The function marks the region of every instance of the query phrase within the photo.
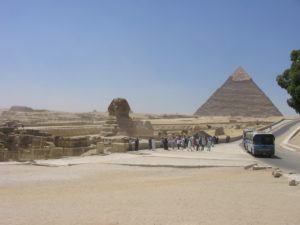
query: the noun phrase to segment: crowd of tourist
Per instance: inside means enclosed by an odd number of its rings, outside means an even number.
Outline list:
[[[184,135],[178,136],[172,136],[161,138],[159,144],[157,143],[157,139],[155,139],[151,137],[148,139],[148,149],[154,151],[157,147],[162,148],[165,150],[182,150],[186,149],[188,151],[205,151],[203,150],[211,151],[211,148],[215,146],[214,145],[219,143],[219,137],[217,136],[200,135],[196,134],[197,135],[188,136]],[[140,150],[140,141],[138,137],[136,138],[130,138],[129,143],[129,150],[136,150],[134,151]],[[230,136],[226,136],[225,143],[229,143],[230,141]]]
[[[216,136],[200,136],[202,135],[187,136],[183,135],[183,136],[170,137],[166,137],[161,139],[160,147],[164,148],[165,150],[169,150],[169,148],[174,149],[180,150],[181,149],[186,149],[189,151],[201,151],[205,150],[205,147],[209,152],[213,146],[219,142],[219,138]],[[153,138],[149,138],[148,143],[149,149],[151,150],[155,150],[155,141]]]

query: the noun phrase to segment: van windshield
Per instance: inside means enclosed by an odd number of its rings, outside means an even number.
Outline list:
[[[259,145],[274,145],[274,136],[270,134],[271,135],[261,135],[257,134],[259,135],[255,135],[253,139],[254,144]]]

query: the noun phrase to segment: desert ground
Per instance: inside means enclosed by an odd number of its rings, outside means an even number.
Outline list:
[[[256,224],[269,225],[283,224],[296,225],[300,223],[299,205],[300,197],[300,188],[288,186],[286,177],[273,178],[270,169],[253,171],[244,169],[239,163],[252,164],[254,159],[240,148],[233,148],[231,144],[222,144],[217,146],[210,152],[191,152],[179,150],[166,151],[159,149],[151,155],[147,155],[147,150],[139,154],[129,153],[104,156],[89,156],[90,163],[85,162],[58,166],[39,166],[7,163],[0,165],[0,206],[1,224],[20,225],[26,224],[37,225],[63,225],[67,224],[76,225],[152,224],[193,225],[205,224],[242,225]],[[184,162],[190,165],[198,159],[202,166],[204,161],[219,163],[221,157],[225,163],[222,167],[194,168],[155,166],[160,163],[177,165]],[[77,158],[68,158],[57,160],[43,160],[50,163],[67,162],[76,162]],[[141,161],[153,166],[136,166],[135,162]]]
[[[166,151],[161,149],[103,155],[84,155],[80,157],[64,157],[60,159],[38,160],[27,162],[0,162],[0,224],[7,225],[107,225],[128,224],[163,225],[167,224],[178,225],[260,225],[280,225],[284,224],[293,225],[300,224],[299,204],[300,200],[300,190],[299,185],[293,187],[288,185],[287,177],[274,178],[271,174],[273,169],[253,170],[247,170],[243,167],[258,162],[241,148],[240,141],[227,144],[216,145],[211,151],[195,152],[173,149]],[[17,119],[27,127],[46,131],[56,135],[69,136],[98,134],[106,116],[104,113],[96,113],[78,114],[42,111],[43,112],[8,112],[1,118],[5,121],[13,118]],[[212,134],[219,127],[223,127],[226,135],[234,137],[242,135],[242,129],[249,126],[264,127],[281,120],[278,118],[271,118],[260,120],[256,118],[199,117],[181,118],[172,118],[156,117],[152,115],[132,114],[133,119],[150,121],[156,133],[163,131],[170,133],[186,130],[196,131],[198,128]]]

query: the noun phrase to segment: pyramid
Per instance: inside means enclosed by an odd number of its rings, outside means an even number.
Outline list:
[[[265,94],[255,83],[252,79],[250,75],[240,66],[225,82],[220,88],[216,90],[212,96],[196,111],[194,115],[207,116],[232,116],[255,117],[283,116],[282,114]]]

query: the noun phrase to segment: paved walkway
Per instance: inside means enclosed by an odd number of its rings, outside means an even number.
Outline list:
[[[134,151],[126,153],[116,153],[105,155],[97,155],[81,157],[68,157],[59,159],[41,160],[37,160],[30,162],[26,162],[22,163],[18,162],[2,162],[0,165],[23,164],[30,164],[38,166],[56,167],[65,166],[72,166],[84,164],[91,164],[96,163],[132,166],[155,167],[193,168],[216,167],[244,167],[255,164],[262,166],[268,166],[261,163],[263,162],[258,162],[253,156],[244,151],[244,150],[241,146],[241,141],[238,141],[231,143],[215,145],[209,152],[206,148],[204,151],[192,151],[185,149],[171,149],[167,151],[159,148],[154,151],[150,150],[146,150]],[[286,174],[287,179],[295,179],[300,182],[300,175],[297,174],[291,175]]]
[[[257,162],[254,158],[243,150],[240,146],[240,141],[231,143],[215,145],[210,151],[205,150],[203,151],[192,151],[185,149],[183,150],[171,149],[167,151],[160,148],[155,150],[156,151],[146,150],[134,151],[126,153],[116,153],[103,156],[98,155],[81,157],[71,157],[59,159],[43,160],[35,160],[33,164],[43,166],[67,166],[91,163],[99,163],[114,164],[134,166],[177,167],[187,168],[208,167],[243,167]]]
[[[181,149],[179,150],[170,148],[168,151],[159,148],[154,151],[150,150],[146,150],[134,151],[126,153],[117,153],[105,155],[99,155],[80,157],[70,157],[61,159],[43,160],[35,160],[33,165],[44,166],[51,166],[55,167],[60,166],[71,166],[83,164],[99,163],[108,164],[132,166],[155,167],[193,168],[216,167],[244,167],[255,164],[262,166],[269,166],[259,161],[254,157],[246,152],[241,146],[241,141],[237,141],[231,143],[215,145],[210,151],[205,150],[203,151],[193,151],[186,149]],[[300,182],[300,174],[286,174],[285,176],[289,179],[295,179]]]

